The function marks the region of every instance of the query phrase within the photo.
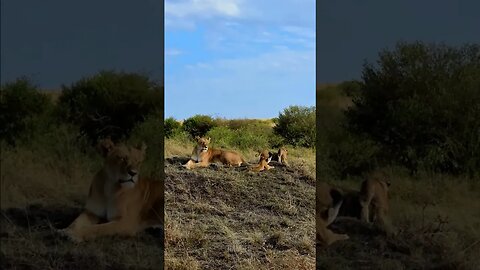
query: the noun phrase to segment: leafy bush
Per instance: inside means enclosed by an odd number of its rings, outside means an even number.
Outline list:
[[[146,158],[142,166],[142,173],[145,175],[150,175],[159,176],[163,170],[163,166],[160,161],[164,154],[164,138],[161,136],[162,132],[162,127],[161,118],[157,115],[152,115],[143,122],[136,125],[132,131],[128,142],[132,145],[138,145],[143,142],[147,145]]]
[[[13,146],[16,140],[23,138],[27,140],[36,133],[40,132],[39,128],[49,125],[47,115],[53,107],[53,104],[48,96],[40,92],[36,86],[28,79],[24,77],[18,79],[12,83],[7,83],[1,86],[0,93],[0,127],[0,139]]]
[[[93,76],[82,79],[72,84],[70,87],[62,86],[63,91],[58,101],[58,111],[61,118],[69,122],[79,126],[82,133],[87,135],[90,140],[94,143],[100,137],[104,137],[109,136],[115,140],[128,137],[134,126],[143,121],[150,115],[163,109],[162,97],[163,93],[163,88],[145,76],[133,73],[129,73],[108,71],[103,71]]]
[[[235,148],[244,150],[249,149],[260,150],[265,149],[271,147],[269,135],[275,136],[271,132],[258,132],[258,129],[245,127],[245,128],[233,130],[229,128],[224,126],[219,126],[221,127],[216,127],[210,130],[206,135],[212,138],[212,143],[218,147],[225,148]]]
[[[384,50],[379,55],[378,65],[365,64],[359,91],[350,91],[355,106],[351,107],[347,113],[349,127],[352,132],[366,134],[373,140],[381,144],[383,149],[393,161],[399,162],[414,171],[421,167],[437,171],[455,173],[472,172],[480,169],[480,55],[480,45],[466,45],[459,47],[452,47],[441,44],[427,44],[417,42],[413,43],[398,43],[393,51]]]
[[[211,117],[207,115],[196,115],[187,119],[183,122],[183,127],[185,131],[189,133],[192,137],[199,136],[204,136],[211,129],[217,125],[214,119]]]
[[[173,117],[170,117],[164,120],[164,131],[165,137],[169,138],[171,137],[175,134],[181,131],[181,127],[182,127],[181,123],[174,119]]]
[[[329,150],[328,156],[332,163],[333,171],[335,174],[343,179],[349,176],[358,176],[379,166],[377,159],[380,149],[378,145],[371,140],[344,131],[341,133],[334,137],[330,138],[328,150]]]
[[[286,143],[296,146],[313,147],[315,146],[316,127],[315,117],[315,107],[290,106],[280,113],[278,118],[274,127],[274,133],[283,137]]]

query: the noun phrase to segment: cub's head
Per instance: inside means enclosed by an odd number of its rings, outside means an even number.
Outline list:
[[[258,154],[254,155],[257,156],[255,157],[260,156],[259,163],[265,160],[268,164],[270,162],[273,156],[273,152],[272,154],[271,152],[267,150],[262,150],[264,151],[258,151]]]
[[[279,148],[278,152],[278,156],[286,157],[288,153],[288,150],[287,149],[282,147],[283,148]]]
[[[137,183],[138,179],[139,168],[145,158],[146,147],[145,142],[135,147],[127,146],[123,144],[115,144],[109,139],[105,139],[100,141],[99,142],[97,148],[105,159],[104,167],[112,180],[117,182],[124,187],[132,187]]]
[[[385,172],[381,170],[376,170],[370,174],[370,177],[376,181],[387,191],[391,185],[390,179],[389,175]]]
[[[208,138],[196,136],[195,138],[197,142],[197,147],[201,149],[202,152],[204,152],[208,151],[208,145],[210,142],[211,138],[209,136]]]

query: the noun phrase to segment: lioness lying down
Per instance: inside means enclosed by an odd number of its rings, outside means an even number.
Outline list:
[[[212,138],[206,138],[197,136],[196,138],[197,144],[193,150],[191,159],[185,164],[183,166],[188,169],[192,169],[202,167],[208,167],[211,163],[220,162],[226,165],[233,166],[239,166],[246,163],[243,157],[238,153],[234,151],[210,148],[208,146]]]
[[[129,147],[123,144],[115,145],[109,138],[99,142],[98,149],[105,159],[104,165],[94,177],[90,187],[85,209],[66,229],[60,231],[77,242],[107,235],[133,235],[148,227],[162,227],[164,214],[164,191],[162,182],[140,178],[138,174],[138,169],[144,158],[146,149],[145,144],[138,147]],[[106,223],[98,223],[105,219]]]

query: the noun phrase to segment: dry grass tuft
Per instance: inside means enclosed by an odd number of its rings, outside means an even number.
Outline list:
[[[220,165],[188,172],[180,165],[187,160],[180,158],[166,158],[166,239],[165,243],[166,253],[165,261],[167,269],[313,269],[315,264],[314,230],[314,187],[313,170],[307,173],[304,169],[315,163],[308,159],[314,157],[313,151],[301,154],[299,150],[291,155],[291,167],[284,167],[279,164],[272,164],[276,168],[266,172],[254,173],[242,168],[231,168]],[[252,164],[257,159],[252,151],[242,153]],[[188,158],[191,149],[184,156]],[[302,155],[303,162],[296,155]],[[170,153],[175,151],[165,150]]]

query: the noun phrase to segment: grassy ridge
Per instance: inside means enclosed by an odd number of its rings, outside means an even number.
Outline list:
[[[92,178],[102,165],[103,161],[92,146],[77,141],[78,133],[76,129],[62,126],[43,134],[38,134],[27,144],[22,143],[14,147],[2,146],[1,159],[1,213],[0,217],[1,235],[1,269],[157,269],[163,263],[162,256],[163,250],[162,233],[156,229],[141,233],[136,237],[107,237],[77,245],[57,234],[56,229],[64,228],[70,224],[82,210]],[[156,176],[159,170],[158,157],[162,150],[158,149],[155,137],[148,136],[150,130],[156,130],[151,126],[159,126],[153,121],[147,121],[137,127],[131,138],[132,142],[142,140],[148,144],[147,157],[142,167],[142,175],[147,176]]]
[[[350,234],[351,239],[334,245],[326,250],[319,249],[317,255],[318,269],[331,269],[332,267],[344,269],[357,269],[362,266],[371,269],[428,269],[438,267],[442,269],[476,269],[480,262],[476,254],[480,254],[480,206],[479,202],[480,190],[480,182],[478,178],[432,173],[423,171],[412,177],[406,168],[391,166],[384,168],[389,174],[392,185],[390,189],[390,218],[398,234],[392,237],[384,237],[363,224],[346,218],[340,218],[331,226],[334,231]],[[318,174],[317,181],[324,181],[336,186],[359,189],[362,177],[350,176],[342,178],[334,168],[339,168],[338,162],[348,163],[354,160],[348,154],[339,160],[338,147],[345,147],[332,140],[332,135],[342,137],[343,109],[350,103],[337,84],[317,87],[317,109],[325,114],[320,114],[318,134],[320,146],[317,154]],[[359,155],[357,151],[352,150],[352,155]],[[349,147],[356,149],[353,143]],[[358,160],[365,157],[361,155]]]
[[[315,183],[314,178],[315,166],[314,149],[288,146],[290,167],[283,167],[279,164],[272,164],[275,168],[269,171],[257,173],[249,172],[244,168],[212,167],[189,172],[180,165],[187,161],[195,144],[189,137],[179,135],[165,140],[166,174],[166,222],[165,261],[167,269],[218,269],[222,268],[241,269],[313,269],[315,264],[314,227],[314,203]],[[226,140],[213,132],[212,147],[237,150],[252,164],[259,160],[255,151],[263,149],[263,145],[251,144],[251,148],[241,148],[235,139]]]

